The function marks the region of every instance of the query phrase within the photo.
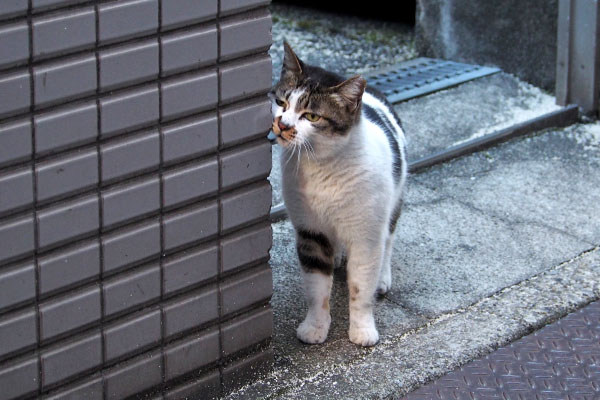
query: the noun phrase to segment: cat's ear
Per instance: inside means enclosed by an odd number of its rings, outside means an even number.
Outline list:
[[[282,75],[287,73],[291,73],[295,75],[300,75],[302,72],[304,67],[302,62],[297,56],[294,52],[289,44],[284,40],[284,58],[283,62]]]
[[[360,103],[363,94],[366,88],[367,84],[366,80],[359,75],[355,75],[357,76],[352,77],[332,88],[338,100],[347,105],[350,106],[350,110],[353,111],[357,108]]]

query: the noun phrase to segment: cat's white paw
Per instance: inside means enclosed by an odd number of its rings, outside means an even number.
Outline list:
[[[349,330],[349,338],[352,343],[366,347],[375,345],[379,340],[379,335],[377,330],[375,326],[365,327],[361,327],[351,326]]]
[[[297,335],[298,339],[305,343],[311,344],[315,344],[322,343],[326,340],[328,333],[331,319],[330,318],[323,321],[318,321],[312,318],[307,318],[297,327]]]

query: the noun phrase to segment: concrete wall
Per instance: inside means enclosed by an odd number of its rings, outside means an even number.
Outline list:
[[[540,87],[553,91],[555,83],[558,0],[532,0],[528,1],[514,0],[497,1],[447,0],[417,0],[416,34],[418,51],[421,55],[464,62],[498,66],[504,70]]]
[[[266,137],[270,124],[270,107],[265,95],[271,84],[271,63],[267,50],[271,43],[268,0],[1,0],[0,9],[0,399],[55,398],[115,399],[146,392],[152,398],[181,398],[194,392],[208,398],[244,382],[273,359],[268,347],[273,319],[268,303],[272,291],[271,272],[267,263],[272,240],[268,217],[272,192],[266,179],[271,167],[271,147]]]

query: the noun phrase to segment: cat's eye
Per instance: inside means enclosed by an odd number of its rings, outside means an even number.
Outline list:
[[[313,113],[306,113],[303,115],[308,121],[312,122],[316,122],[320,120],[321,118],[322,117],[318,115]]]
[[[281,107],[285,107],[286,102],[280,99],[275,99],[276,104]]]

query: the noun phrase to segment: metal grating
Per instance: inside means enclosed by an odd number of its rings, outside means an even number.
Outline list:
[[[523,400],[530,399],[576,399],[587,400],[600,399],[600,301],[597,301],[533,333],[480,359],[473,361],[409,394],[404,400],[429,399],[486,399],[490,398]]]
[[[421,96],[437,91],[455,86],[468,81],[500,72],[499,68],[467,64],[437,59],[423,58],[417,58],[375,73],[366,77],[370,85],[383,92],[391,103],[395,103]]]

